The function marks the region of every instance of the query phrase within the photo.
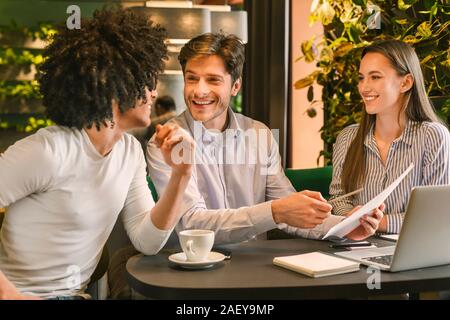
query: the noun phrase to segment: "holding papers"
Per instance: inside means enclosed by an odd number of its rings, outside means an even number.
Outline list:
[[[395,181],[379,194],[371,200],[358,210],[353,213],[352,215],[330,229],[323,239],[331,238],[336,237],[343,238],[347,234],[356,228],[360,225],[359,219],[363,216],[369,213],[374,209],[378,208],[386,199],[404,178],[412,169],[415,164],[411,164]]]

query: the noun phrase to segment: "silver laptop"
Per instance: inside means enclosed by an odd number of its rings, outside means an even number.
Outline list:
[[[413,188],[405,216],[403,226],[396,245],[392,246],[369,249],[359,249],[354,251],[340,252],[334,254],[362,263],[369,266],[374,266],[382,270],[393,272],[441,265],[450,264],[450,185],[443,186],[425,186]]]

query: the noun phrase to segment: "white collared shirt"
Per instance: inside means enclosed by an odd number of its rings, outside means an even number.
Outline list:
[[[194,121],[188,109],[172,121],[190,133],[196,141],[196,162],[191,179],[184,195],[182,209],[183,215],[176,228],[177,232],[187,229],[204,229],[215,230],[215,243],[233,243],[251,239],[269,230],[279,227],[290,233],[305,237],[319,238],[344,217],[332,216],[321,225],[313,229],[299,229],[276,224],[273,219],[270,201],[291,195],[295,190],[285,175],[282,166],[277,144],[269,129],[262,123],[228,109],[229,125],[225,132],[212,134],[198,121]],[[171,169],[164,163],[161,152],[150,142],[147,147],[147,159],[150,176],[156,187],[158,194],[162,194],[169,180]]]

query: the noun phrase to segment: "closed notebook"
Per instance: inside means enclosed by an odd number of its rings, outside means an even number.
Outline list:
[[[358,271],[360,263],[319,252],[313,252],[304,254],[280,257],[276,257],[272,260],[274,264],[306,275],[312,277],[320,277],[345,273]]]

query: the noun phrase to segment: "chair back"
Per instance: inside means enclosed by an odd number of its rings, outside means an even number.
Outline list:
[[[100,259],[95,270],[91,277],[90,282],[91,283],[95,282],[101,279],[106,272],[108,268],[110,258],[109,256],[109,252],[107,246],[105,245],[102,250],[101,258]]]
[[[157,193],[156,188],[151,179],[148,175],[147,178],[147,180],[148,186],[152,194],[152,196],[155,202],[157,202],[159,198],[158,194]]]
[[[332,178],[332,166],[327,166],[325,167],[314,168],[308,169],[286,169],[285,173],[287,177],[291,182],[296,191],[308,190],[321,192],[322,196],[328,199],[329,197],[329,186],[331,182]],[[287,233],[282,230],[278,229],[274,229],[267,232],[267,240],[286,239],[290,239],[295,237]]]
[[[307,169],[286,169],[285,172],[286,175],[296,190],[297,191],[308,190],[315,191],[319,191],[325,198],[329,199],[329,186],[331,182],[332,178],[332,166],[326,166],[324,167],[315,168]]]

